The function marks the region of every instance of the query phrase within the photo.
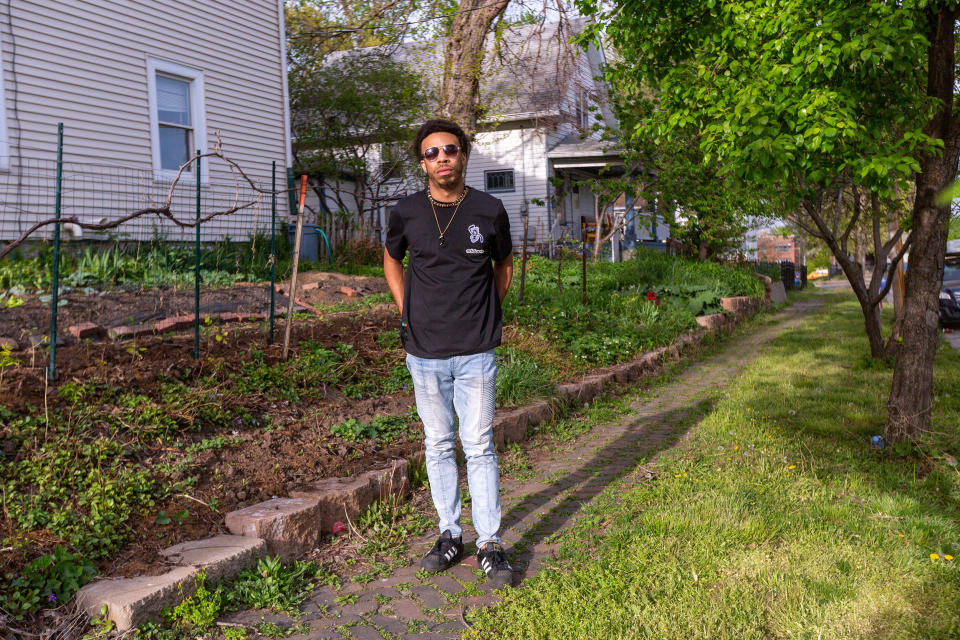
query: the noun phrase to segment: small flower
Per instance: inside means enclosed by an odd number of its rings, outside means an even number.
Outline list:
[[[898,533],[898,537],[903,538],[905,537],[905,534],[901,533]]]
[[[681,476],[681,474],[675,474],[674,478],[680,478]]]
[[[930,557],[931,560],[939,560],[940,558],[939,554],[937,553],[931,553],[929,557]]]
[[[51,593],[47,596],[48,602],[57,602],[57,598],[55,594]]]
[[[658,306],[660,305],[660,301],[659,300],[655,300],[655,305]]]
[[[735,445],[737,446],[734,446],[734,450],[738,450],[740,449],[739,445]]]
[[[792,470],[796,468],[796,467],[797,466],[792,464],[788,466],[789,471],[790,470]]]
[[[954,559],[954,558],[952,555],[946,554],[943,556],[945,560],[950,561]]]

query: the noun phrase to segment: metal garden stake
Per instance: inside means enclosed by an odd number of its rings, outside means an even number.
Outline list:
[[[55,192],[55,217],[58,221],[54,224],[54,251],[52,269],[51,320],[50,331],[50,353],[47,374],[48,380],[56,380],[57,376],[55,360],[57,333],[58,300],[59,288],[59,273],[60,239],[61,226],[59,220],[61,216],[62,175],[63,125],[62,121],[58,126],[58,139],[57,162]]]

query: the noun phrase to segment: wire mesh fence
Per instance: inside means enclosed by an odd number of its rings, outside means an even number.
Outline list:
[[[151,214],[134,219],[108,231],[84,232],[68,225],[72,222],[103,225],[139,210],[163,205],[168,199],[172,216],[190,225],[197,215],[195,166],[185,171],[175,185],[170,177],[157,175],[151,168],[135,168],[88,162],[64,162],[62,166],[62,188],[61,216],[65,221],[65,232],[68,236],[95,239],[119,238],[137,240],[162,237],[172,241],[192,240],[193,228],[177,225],[167,217]],[[11,241],[17,239],[36,222],[51,217],[54,213],[57,166],[55,159],[21,156],[7,159],[8,172],[0,172],[0,240]],[[228,237],[240,239],[270,230],[270,210],[270,186],[261,178],[252,185],[240,176],[228,179],[203,176],[208,163],[201,165],[200,216],[204,217],[245,204],[244,209],[208,221],[201,226],[201,241],[212,242]],[[35,239],[46,239],[52,236],[53,227],[45,227],[37,231]],[[256,173],[269,175],[270,167],[268,163]],[[281,188],[286,188],[286,175],[282,175]]]

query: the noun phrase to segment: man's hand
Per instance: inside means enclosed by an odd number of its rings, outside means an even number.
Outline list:
[[[404,273],[402,261],[397,260],[390,256],[385,248],[383,264],[384,274],[389,288],[398,308],[402,314],[403,306],[404,282]]]
[[[513,257],[512,254],[503,260],[494,262],[493,267],[496,286],[498,295],[501,303],[503,302],[512,279],[513,269]]]

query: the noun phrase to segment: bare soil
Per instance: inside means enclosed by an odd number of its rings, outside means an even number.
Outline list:
[[[403,415],[414,405],[412,390],[358,399],[346,398],[338,388],[323,385],[294,401],[281,400],[267,391],[231,397],[232,409],[242,408],[251,418],[225,428],[200,428],[176,434],[188,444],[220,435],[242,439],[240,444],[194,453],[190,468],[183,473],[198,478],[188,493],[177,495],[145,514],[130,514],[134,540],[113,561],[100,566],[102,575],[135,575],[160,571],[158,551],[170,545],[224,531],[224,514],[326,477],[347,476],[388,464],[391,459],[409,457],[422,447],[418,437],[383,443],[367,440],[354,445],[330,434],[330,427],[351,418],[366,422],[378,415]],[[57,394],[56,386],[94,381],[157,399],[163,382],[176,379],[189,384],[213,372],[238,375],[252,348],[263,352],[267,366],[280,361],[284,319],[277,319],[275,344],[269,345],[263,323],[231,325],[203,334],[200,359],[192,358],[193,334],[141,337],[134,342],[72,341],[57,349],[58,382],[54,385],[45,385],[46,349],[21,349],[13,354],[22,364],[6,371],[0,395],[0,404],[13,412],[35,414],[69,409],[68,403]],[[362,367],[367,377],[385,376],[391,367],[404,363],[402,349],[379,346],[377,336],[398,326],[399,317],[393,305],[380,305],[367,310],[330,313],[296,320],[292,329],[292,357],[296,357],[301,340],[311,340],[330,348],[340,343],[353,345],[356,355],[350,366]],[[60,326],[86,321],[108,324],[159,318],[191,311],[193,291],[117,290],[98,295],[69,294],[61,315]],[[304,289],[297,298],[308,304],[331,304],[386,291],[385,280],[310,272],[301,282],[318,282],[318,287]],[[201,295],[207,309],[252,312],[264,309],[269,300],[264,285],[240,285],[226,289],[204,290]],[[43,326],[50,311],[33,298],[19,308],[0,310],[0,336],[14,326],[23,331]],[[0,573],[18,570],[29,560],[63,542],[47,531],[30,534],[30,558],[0,553]],[[165,440],[143,441],[136,456],[148,467],[183,453]],[[160,509],[168,514],[189,511],[185,521],[160,527],[155,520]],[[6,455],[16,455],[15,446],[0,430],[0,442]],[[0,538],[13,535],[12,524],[0,517]],[[349,296],[339,291],[342,286],[352,287],[361,296]],[[103,411],[114,409],[104,402]]]
[[[58,311],[58,339],[69,340],[68,326],[91,321],[106,328],[123,325],[133,325],[194,313],[194,291],[192,287],[170,287],[151,289],[128,286],[90,293],[79,290],[67,291],[59,297],[63,302]],[[299,274],[297,300],[306,305],[328,306],[376,293],[388,292],[385,279],[312,271]],[[269,283],[238,283],[232,286],[220,288],[201,287],[200,314],[213,314],[227,312],[252,313],[268,313],[270,300]],[[11,338],[26,347],[31,335],[48,335],[50,323],[50,302],[36,295],[25,295],[23,305],[13,308],[0,307],[0,338]],[[277,310],[286,309],[289,281],[277,282]],[[344,286],[358,294],[352,297],[343,291]]]

